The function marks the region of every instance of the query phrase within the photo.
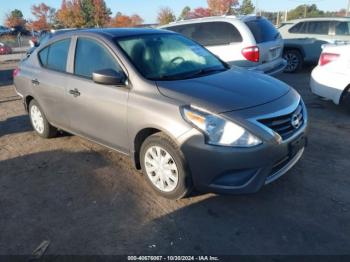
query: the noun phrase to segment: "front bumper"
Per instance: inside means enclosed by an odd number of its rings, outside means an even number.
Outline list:
[[[206,144],[204,135],[200,131],[193,129],[182,137],[181,149],[186,159],[191,172],[194,185],[197,190],[204,192],[226,193],[231,194],[252,193],[256,192],[263,186],[279,178],[291,169],[298,161],[301,157],[307,144],[307,114],[305,106],[305,122],[294,135],[282,141],[279,136],[271,130],[266,130],[265,137],[269,137],[260,145],[252,148],[242,148],[215,146]]]
[[[228,193],[232,194],[249,193],[257,192],[263,185],[270,183],[283,175],[295,165],[301,157],[304,151],[304,146],[294,155],[290,155],[289,143],[284,143],[273,145],[261,145],[254,148],[246,149],[223,148],[204,144],[204,138],[199,135],[192,137],[183,144],[182,150],[188,162],[195,188],[203,192]],[[306,132],[302,132],[301,136],[306,137]]]

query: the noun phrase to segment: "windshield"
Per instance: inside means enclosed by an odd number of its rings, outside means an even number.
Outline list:
[[[227,68],[225,64],[203,47],[188,39],[178,34],[153,34],[151,35],[141,35],[124,38],[117,38],[115,41],[126,54],[130,60],[144,77],[154,80],[171,80],[191,78],[226,70]]]

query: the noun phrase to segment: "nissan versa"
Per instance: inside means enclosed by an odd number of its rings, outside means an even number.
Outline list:
[[[14,72],[14,81],[18,94],[23,97],[24,105],[29,114],[33,128],[41,136],[47,138],[55,136],[58,129],[76,134],[131,156],[137,169],[142,169],[151,187],[164,197],[176,199],[186,196],[194,186],[198,191],[224,193],[245,193],[254,192],[287,172],[302,156],[306,142],[307,112],[301,97],[293,88],[268,76],[229,66],[200,45],[185,37],[169,31],[149,29],[87,29],[67,32],[54,37],[23,60]]]

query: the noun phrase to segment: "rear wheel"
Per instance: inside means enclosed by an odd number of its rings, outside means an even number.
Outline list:
[[[344,92],[341,98],[341,105],[348,109],[349,111],[350,109],[350,87],[348,87]]]
[[[192,189],[192,182],[190,173],[186,167],[185,159],[178,147],[171,139],[162,133],[156,133],[145,140],[141,147],[140,157],[142,170],[152,188],[161,196],[171,199],[179,199],[184,197],[190,193]]]
[[[51,138],[56,136],[57,134],[57,129],[50,124],[47,120],[45,115],[38,103],[34,99],[30,102],[29,107],[29,114],[32,126],[36,133],[40,136],[44,138]]]
[[[285,69],[284,68],[284,72],[288,73],[292,73],[296,72],[301,69],[303,63],[303,59],[301,53],[297,50],[287,50],[289,49],[285,50],[283,54],[283,58],[287,61],[287,65]]]

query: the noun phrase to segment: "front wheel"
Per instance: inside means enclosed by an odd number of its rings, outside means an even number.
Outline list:
[[[285,50],[283,54],[283,58],[287,61],[287,65],[285,69],[284,68],[284,72],[288,73],[292,73],[296,72],[302,67],[303,59],[301,53],[297,50]]]
[[[182,153],[174,142],[168,137],[162,133],[156,133],[145,140],[141,147],[140,157],[142,170],[152,188],[160,195],[169,199],[179,199],[184,197],[190,193],[192,189],[192,182],[190,173],[186,166],[186,162]]]
[[[57,129],[50,124],[46,118],[44,113],[38,103],[34,100],[32,100],[29,105],[29,115],[33,128],[38,135],[44,138],[51,138],[56,136],[57,134]]]
[[[341,102],[340,100],[341,107],[342,106],[347,109],[350,110],[350,87],[346,89],[343,94],[341,98]]]

